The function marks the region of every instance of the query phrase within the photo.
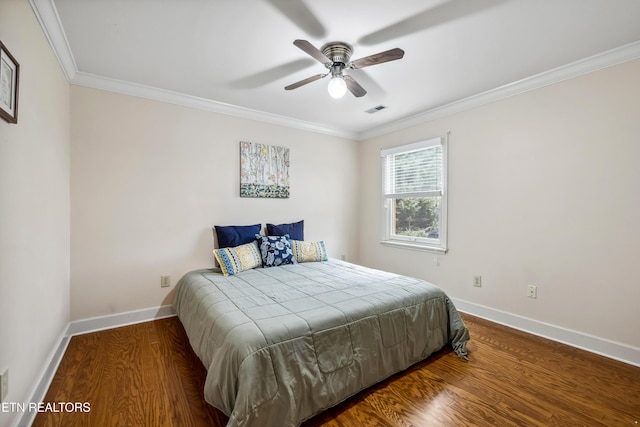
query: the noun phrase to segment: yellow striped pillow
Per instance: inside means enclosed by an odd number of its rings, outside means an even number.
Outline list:
[[[226,276],[234,275],[242,271],[255,268],[262,265],[262,260],[258,246],[256,241],[250,243],[230,248],[222,248],[213,250],[214,255],[220,266],[222,273]]]
[[[295,261],[300,263],[307,262],[327,261],[327,255],[325,245],[323,241],[316,242],[292,240],[292,247]]]

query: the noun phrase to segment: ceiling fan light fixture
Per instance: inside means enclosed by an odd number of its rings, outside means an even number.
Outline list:
[[[368,92],[350,75],[344,75],[342,70],[355,69],[359,69],[382,63],[401,59],[404,55],[404,50],[397,48],[371,55],[353,61],[351,60],[352,48],[349,44],[339,41],[327,43],[320,50],[306,40],[296,39],[293,44],[322,64],[330,71],[331,77],[328,87],[329,95],[336,99],[342,98],[348,89],[357,99],[363,96]],[[330,73],[318,74],[285,87],[285,90],[292,90],[325,77]]]
[[[347,86],[345,81],[342,76],[333,76],[329,82],[328,87],[328,92],[332,98],[337,99],[342,98],[345,94],[347,90]]]

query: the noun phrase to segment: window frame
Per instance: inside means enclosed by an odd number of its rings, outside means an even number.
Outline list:
[[[429,138],[421,141],[388,148],[381,148],[380,152],[381,162],[381,177],[382,235],[381,244],[397,247],[440,253],[446,253],[448,249],[448,229],[447,225],[448,197],[448,156],[449,132],[445,135]],[[415,237],[398,235],[393,233],[394,211],[391,206],[396,197],[388,197],[385,192],[385,187],[387,180],[386,160],[388,155],[395,155],[429,148],[439,144],[442,148],[442,192],[440,196],[439,235],[438,239],[423,237]]]

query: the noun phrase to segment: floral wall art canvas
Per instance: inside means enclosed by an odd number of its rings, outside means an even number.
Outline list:
[[[266,198],[289,198],[290,190],[289,167],[289,148],[248,142],[240,142],[241,162],[240,197]]]

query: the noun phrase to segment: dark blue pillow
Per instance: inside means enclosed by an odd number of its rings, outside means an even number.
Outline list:
[[[258,243],[262,258],[263,267],[270,267],[295,263],[290,239],[288,235],[278,236],[262,236],[257,234],[254,236]]]
[[[304,220],[293,223],[276,225],[267,223],[266,225],[267,231],[267,235],[272,236],[282,236],[288,234],[291,240],[304,240]]]
[[[260,233],[261,224],[254,224],[256,225],[242,226],[215,226],[219,248],[233,247],[249,243],[255,240],[255,235]]]

